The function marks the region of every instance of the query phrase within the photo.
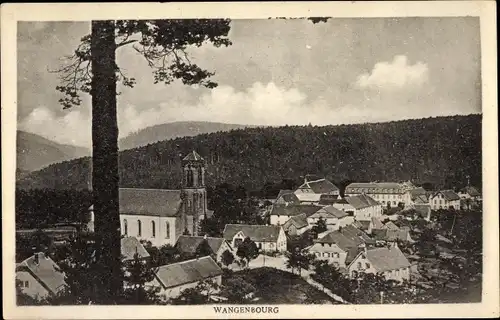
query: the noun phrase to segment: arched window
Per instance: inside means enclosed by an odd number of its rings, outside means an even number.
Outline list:
[[[138,232],[137,234],[140,238],[142,234],[142,229],[141,231],[142,227],[141,222],[140,220],[137,220],[138,228]]]
[[[152,235],[153,238],[155,238],[156,232],[155,225],[155,221],[151,221]]]
[[[127,219],[124,219],[124,235],[127,236],[128,234],[128,224]]]
[[[165,225],[166,227],[166,229],[165,238],[168,239],[170,238],[170,225],[168,221],[167,221]]]

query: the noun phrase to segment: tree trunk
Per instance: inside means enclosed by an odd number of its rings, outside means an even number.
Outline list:
[[[116,105],[115,52],[116,47],[114,29],[114,21],[92,21],[91,53],[92,59],[92,126],[93,162],[92,183],[95,218],[95,233],[99,251],[96,256],[102,273],[97,294],[98,304],[112,304],[122,291],[123,287],[121,274],[120,245],[120,228],[118,190],[119,186],[118,165],[118,130]]]

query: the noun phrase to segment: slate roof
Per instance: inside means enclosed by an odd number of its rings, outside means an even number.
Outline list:
[[[280,226],[268,225],[270,226],[262,225],[254,225],[232,224],[226,224],[223,232],[223,236],[226,240],[231,241],[236,234],[241,230],[247,238],[248,236],[252,241],[265,242],[276,242],[278,238],[281,228]]]
[[[201,258],[184,261],[159,267],[155,271],[155,275],[165,289],[179,286],[181,285],[200,281],[218,276],[222,274],[222,270],[210,256],[201,257]]]
[[[364,193],[362,192],[371,193],[404,193],[404,188],[403,184],[392,182],[380,182],[376,183],[372,182],[370,183],[352,183],[347,186],[345,192],[348,193]]]
[[[469,186],[462,189],[461,192],[466,193],[473,197],[481,196],[478,190],[475,187]]]
[[[320,209],[308,217],[311,218],[320,218],[320,217],[325,219],[328,218],[336,218],[340,219],[348,215],[347,213],[332,206],[327,206]]]
[[[193,151],[186,155],[183,159],[183,161],[202,161],[204,160],[197,152],[193,150]]]
[[[398,247],[393,247],[389,248],[385,247],[369,249],[365,252],[359,254],[366,254],[367,259],[378,272],[383,272],[403,268],[410,267],[410,263]]]
[[[120,214],[128,214],[154,216],[169,217],[176,217],[182,204],[181,195],[181,190],[148,189],[128,188],[119,188],[119,204]]]
[[[146,258],[150,257],[149,253],[147,251],[137,238],[133,237],[125,237],[121,239],[121,256],[122,254],[124,260],[131,260],[135,259],[135,254],[137,253],[140,259],[141,258]]]
[[[316,180],[312,181],[308,181],[299,187],[299,189],[308,188],[309,188],[316,194],[327,194],[333,192],[339,192],[339,188],[336,186],[331,182],[323,178]]]
[[[352,206],[356,209],[360,209],[372,206],[380,205],[379,203],[369,196],[364,194],[359,195],[351,196],[345,198],[346,201]]]
[[[303,213],[299,215],[293,216],[287,221],[283,224],[283,228],[286,229],[291,225],[293,225],[298,229],[300,229],[308,226],[307,217],[307,215]]]
[[[180,235],[175,245],[181,252],[185,253],[194,254],[199,246],[205,239],[205,237],[201,236],[190,236]],[[223,238],[210,237],[206,237],[206,239],[213,253],[217,253],[222,245],[226,240]]]
[[[304,213],[308,216],[310,216],[321,208],[320,206],[310,205],[273,205],[270,214],[274,215],[295,216]]]
[[[460,199],[459,195],[452,190],[444,190],[437,192],[432,196],[434,197],[440,193],[442,194],[447,201],[451,201],[460,200]]]
[[[40,284],[52,294],[56,294],[61,290],[67,285],[64,279],[64,273],[60,269],[58,265],[49,257],[42,253],[36,253],[38,256],[38,263],[35,263],[35,257],[34,255],[26,259],[20,263],[16,265],[16,271],[26,271],[30,273]]]

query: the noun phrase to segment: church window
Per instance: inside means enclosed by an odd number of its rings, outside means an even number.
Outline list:
[[[128,224],[127,219],[124,219],[124,235],[127,236],[128,234]]]
[[[168,239],[170,238],[170,226],[169,222],[166,222],[166,234],[165,238]]]
[[[140,238],[142,234],[142,224],[140,220],[137,220],[138,226],[138,232],[137,234]]]
[[[153,239],[156,235],[155,222],[155,221],[151,221],[152,235]]]

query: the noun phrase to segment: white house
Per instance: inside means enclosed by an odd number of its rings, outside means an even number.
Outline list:
[[[147,287],[161,288],[159,294],[165,299],[177,298],[182,292],[183,290],[196,287],[201,281],[212,281],[220,286],[222,282],[222,270],[210,256],[209,256],[199,258],[158,267],[154,271],[155,278],[150,282],[146,283]]]
[[[213,255],[216,259],[216,261],[221,261],[222,254],[227,250],[228,251],[235,255],[231,246],[228,241],[223,238],[212,237],[202,236],[189,236],[181,235],[176,242],[175,247],[179,249],[180,252],[187,254],[194,255],[197,253],[197,249],[199,248],[203,241],[207,241]]]
[[[410,181],[401,183],[391,182],[381,182],[359,183],[352,183],[347,186],[345,192],[345,196],[353,196],[362,194],[366,194],[373,198],[384,206],[390,205],[392,207],[398,206],[399,203],[409,204],[411,201],[411,195],[409,191],[416,188]]]
[[[293,193],[297,196],[301,203],[318,204],[322,195],[328,195],[339,196],[339,188],[329,181],[324,178],[313,178],[307,174],[303,184],[297,188],[297,190]]]
[[[433,194],[429,197],[429,204],[432,210],[447,209],[452,208],[456,210],[460,210],[460,196],[451,190],[443,190],[437,192]]]
[[[345,226],[354,222],[354,217],[343,211],[338,209],[333,206],[325,206],[314,213],[308,217],[307,216],[307,221],[309,225],[315,225],[321,219],[325,220],[327,229],[332,230],[337,230],[341,227]]]
[[[57,294],[66,288],[67,285],[64,279],[64,274],[56,263],[48,256],[43,253],[35,253],[34,255],[26,259],[20,263],[16,264],[16,281],[20,287],[21,291],[25,294],[37,300],[40,300]]]
[[[287,238],[282,226],[267,225],[253,225],[231,224],[226,224],[223,234],[224,239],[226,239],[234,250],[237,250],[238,246],[248,237],[255,242],[259,249],[263,251],[272,251],[285,252],[287,248]]]
[[[367,273],[372,273],[376,274],[381,273],[388,279],[399,281],[408,280],[410,279],[410,263],[395,243],[389,247],[367,248],[359,253],[348,266],[349,275],[353,277],[362,272]]]
[[[374,217],[378,218],[382,217],[382,208],[381,204],[369,196],[364,194],[359,195],[351,196],[344,198],[353,209],[354,211],[354,218],[357,220],[370,220]]]

